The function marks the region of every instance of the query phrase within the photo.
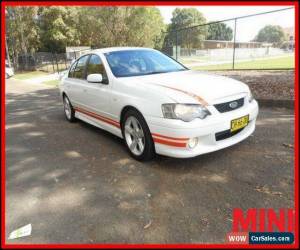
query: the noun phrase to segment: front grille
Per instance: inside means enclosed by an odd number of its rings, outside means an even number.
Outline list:
[[[244,98],[242,98],[228,102],[217,104],[214,105],[217,110],[222,113],[227,112],[238,109],[239,108],[243,106],[244,104]],[[231,104],[234,102],[236,102],[236,107],[231,107]]]
[[[232,130],[227,130],[219,132],[215,134],[216,141],[218,141],[226,139],[231,137],[237,134],[243,130],[245,128],[242,128],[233,132],[230,131]]]

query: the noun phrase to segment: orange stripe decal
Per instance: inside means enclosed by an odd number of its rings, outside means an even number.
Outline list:
[[[174,90],[184,93],[195,99],[201,104],[205,106],[209,105],[208,104],[203,98],[199,96],[189,92],[179,89],[176,88],[163,85],[158,85],[160,86]]]
[[[158,138],[153,138],[153,141],[156,143],[162,144],[175,147],[186,147],[186,143],[181,142],[177,142],[165,140]]]
[[[74,107],[75,111],[79,112],[92,117],[99,120],[114,126],[118,128],[120,128],[120,126],[119,122],[115,121],[111,119],[100,115],[83,109],[82,108]]]
[[[186,141],[190,138],[178,138],[166,136],[154,133],[152,133],[152,136],[159,137],[172,140],[182,141]]]

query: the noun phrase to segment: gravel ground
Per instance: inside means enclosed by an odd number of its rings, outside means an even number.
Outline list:
[[[9,243],[224,243],[226,234],[232,229],[232,208],[286,208],[294,206],[294,160],[293,155],[294,127],[294,115],[292,110],[261,108],[255,133],[246,140],[232,147],[220,151],[190,159],[176,159],[158,156],[155,160],[147,163],[140,163],[129,157],[122,140],[99,129],[79,121],[72,124],[66,121],[57,89],[37,85],[30,85],[10,79],[6,83],[6,224],[6,240],[9,233],[18,228],[31,223],[33,228],[31,236],[7,241]]]
[[[270,71],[260,70],[250,70],[244,71],[215,71],[214,73],[234,78],[248,84],[252,91],[255,98],[260,99],[283,100],[294,100],[294,82],[295,74],[294,70],[277,71],[277,70]]]

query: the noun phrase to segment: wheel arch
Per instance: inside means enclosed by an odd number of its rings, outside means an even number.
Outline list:
[[[66,92],[64,91],[61,92],[61,97],[64,98],[65,97],[69,98]]]
[[[130,110],[134,110],[141,114],[143,116],[144,120],[145,118],[141,111],[134,106],[132,105],[127,105],[123,107],[120,114],[120,123],[122,127],[123,123],[124,117],[126,113],[126,112]]]
[[[120,118],[120,124],[122,128],[122,134],[128,149],[131,155],[136,159],[142,161],[146,160],[151,160],[155,155],[155,147],[150,129],[145,117],[140,110],[135,107],[131,105],[127,105],[122,108]],[[144,155],[141,159],[140,156],[138,156],[134,155],[134,153],[130,151],[129,147],[126,141],[124,133],[124,121],[125,115],[129,110],[135,111],[132,113],[136,112],[137,114],[143,120],[139,120],[140,126],[142,126],[144,135],[145,135],[144,140],[148,142],[146,143],[145,141],[145,147],[143,152],[142,155]],[[137,119],[139,118],[138,116]]]

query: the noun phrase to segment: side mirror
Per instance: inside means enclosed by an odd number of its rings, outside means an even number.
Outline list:
[[[89,74],[87,77],[87,81],[93,83],[102,83],[103,79],[102,74]]]

